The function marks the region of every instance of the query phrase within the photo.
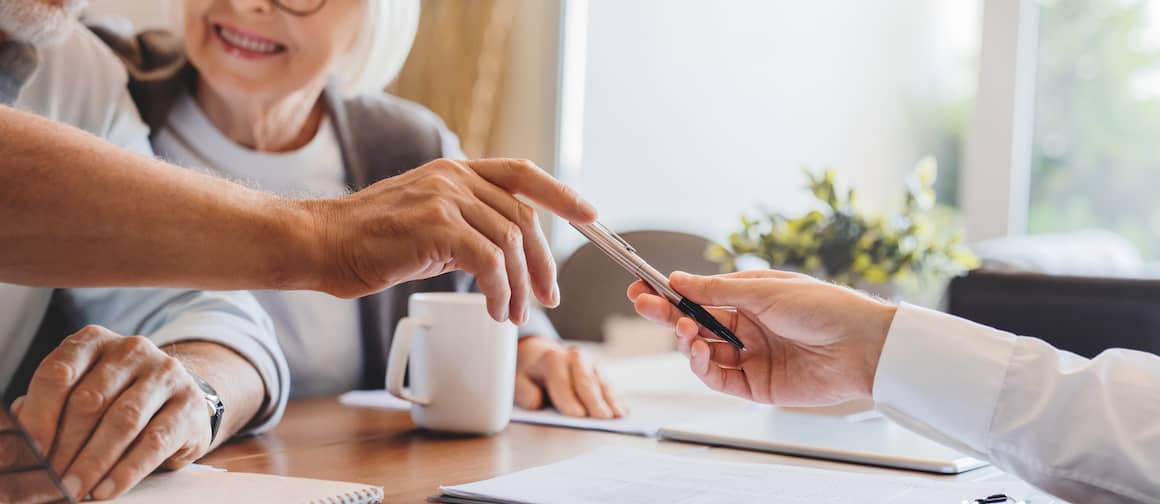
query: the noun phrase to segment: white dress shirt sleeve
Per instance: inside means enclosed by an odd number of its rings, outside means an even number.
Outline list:
[[[873,396],[880,411],[897,423],[994,464],[1059,497],[1078,502],[1160,502],[1160,357],[1142,352],[1120,349],[1107,350],[1091,360],[1052,347],[1039,339],[1016,336],[938,312],[904,304],[899,307],[887,337],[875,378]]]

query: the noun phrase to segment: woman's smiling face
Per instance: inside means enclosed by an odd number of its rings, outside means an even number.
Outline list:
[[[297,16],[280,9],[268,0],[185,0],[184,35],[189,58],[207,84],[221,96],[249,98],[259,100],[278,100],[307,89],[320,89],[341,57],[351,48],[362,26],[361,15],[363,11],[361,0],[331,0],[317,13],[307,16]]]

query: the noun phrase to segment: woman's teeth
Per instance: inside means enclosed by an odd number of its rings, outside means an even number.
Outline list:
[[[281,49],[281,45],[265,40],[257,39],[223,26],[219,26],[218,32],[225,41],[232,45],[251,52],[268,54],[277,52]]]

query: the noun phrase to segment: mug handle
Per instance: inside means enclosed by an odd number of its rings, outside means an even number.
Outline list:
[[[386,387],[389,393],[401,399],[424,406],[430,403],[429,399],[414,396],[403,388],[404,377],[413,338],[420,332],[426,334],[430,324],[428,322],[408,317],[399,320],[395,330],[389,355],[386,380]]]

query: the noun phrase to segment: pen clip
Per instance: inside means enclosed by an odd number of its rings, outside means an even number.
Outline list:
[[[628,242],[621,237],[620,235],[613,231],[601,222],[598,221],[593,224],[608,236],[616,241],[628,251],[634,254],[637,254],[637,250]]]

